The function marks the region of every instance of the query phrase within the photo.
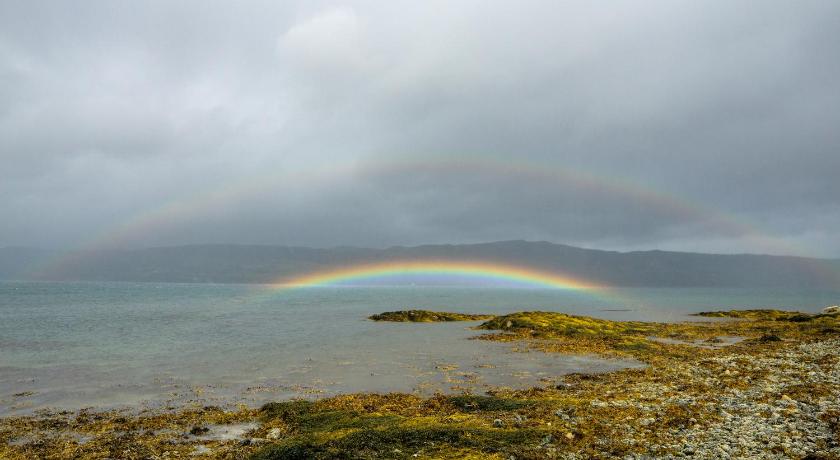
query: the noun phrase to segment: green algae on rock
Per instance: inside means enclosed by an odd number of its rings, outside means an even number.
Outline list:
[[[437,312],[425,310],[401,310],[381,313],[370,316],[369,319],[376,321],[407,322],[440,322],[463,321],[473,321],[484,320],[494,317],[491,315],[454,313],[448,312]]]

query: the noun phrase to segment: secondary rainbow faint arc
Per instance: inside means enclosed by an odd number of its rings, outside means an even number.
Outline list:
[[[757,224],[744,219],[732,213],[727,213],[620,177],[595,175],[586,171],[551,165],[524,163],[520,161],[501,161],[495,158],[464,156],[454,159],[432,158],[393,162],[384,161],[370,165],[351,163],[333,166],[317,171],[278,172],[269,170],[267,174],[216,186],[212,189],[179,198],[136,215],[118,225],[108,228],[73,251],[59,256],[34,269],[34,273],[49,272],[84,256],[84,251],[113,246],[153,230],[160,225],[180,221],[218,207],[223,203],[237,202],[247,196],[267,191],[283,177],[308,177],[312,180],[338,178],[356,173],[384,175],[406,171],[462,171],[466,173],[486,172],[504,175],[523,175],[534,180],[560,180],[574,187],[597,190],[616,196],[626,196],[660,211],[665,211],[683,218],[695,218],[730,233],[745,235],[763,247],[774,248],[777,254],[800,254],[810,252],[781,238],[769,235]],[[836,271],[821,267],[813,267],[825,279],[838,280],[840,276]]]
[[[371,165],[352,163],[330,166],[318,171],[268,171],[263,175],[216,185],[209,189],[180,197],[134,215],[130,218],[104,230],[79,246],[78,250],[89,250],[119,245],[163,225],[184,220],[217,208],[226,203],[234,203],[248,196],[266,192],[288,177],[310,177],[310,181],[326,181],[355,174],[389,175],[400,172],[443,171],[470,173],[485,172],[503,175],[521,175],[536,180],[560,180],[573,187],[597,190],[616,196],[626,196],[659,211],[665,211],[681,217],[698,218],[724,231],[749,236],[764,246],[777,248],[776,254],[796,255],[806,251],[781,239],[766,234],[761,226],[731,213],[727,213],[648,186],[615,176],[597,175],[586,171],[555,165],[551,165],[466,156],[453,159],[436,158],[378,162]]]
[[[280,281],[270,284],[276,290],[306,287],[325,286],[350,281],[402,275],[446,275],[469,276],[508,281],[549,288],[575,290],[592,290],[600,288],[597,284],[547,271],[500,263],[430,260],[432,261],[394,261],[356,265],[348,267],[318,271],[287,280]]]

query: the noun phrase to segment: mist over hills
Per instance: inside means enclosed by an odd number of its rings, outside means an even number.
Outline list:
[[[840,260],[745,254],[706,254],[662,251],[658,250],[623,252],[588,249],[546,242],[503,241],[482,244],[429,245],[381,249],[346,247],[324,249],[300,247],[243,245],[195,245],[126,250],[64,252],[27,248],[0,248],[0,279],[83,281],[199,282],[230,283],[263,283],[287,280],[309,273],[361,264],[405,260],[442,260],[502,263],[561,273],[573,277],[613,286],[664,287],[745,287],[776,286],[810,288],[840,287]]]

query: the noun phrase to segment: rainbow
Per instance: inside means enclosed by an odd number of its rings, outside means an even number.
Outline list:
[[[373,157],[366,162],[351,162],[329,166],[316,170],[269,170],[261,175],[248,177],[177,197],[158,206],[135,213],[132,217],[108,228],[77,246],[77,250],[84,251],[125,246],[145,235],[200,217],[250,198],[273,192],[284,184],[301,183],[318,185],[331,184],[347,177],[385,177],[402,173],[421,174],[461,174],[469,176],[484,174],[494,178],[515,177],[539,182],[562,183],[577,190],[594,192],[604,196],[621,197],[641,206],[684,221],[700,221],[724,235],[745,236],[771,254],[800,255],[811,252],[784,239],[766,233],[761,225],[742,218],[735,214],[708,207],[700,203],[617,176],[597,175],[584,170],[537,162],[507,161],[498,158],[463,155],[454,157],[411,158],[400,162]]]
[[[268,170],[261,174],[215,186],[195,193],[187,194],[136,214],[130,218],[104,230],[81,244],[75,249],[46,262],[32,271],[36,274],[56,271],[96,250],[130,245],[133,241],[160,230],[173,227],[253,197],[276,191],[277,187],[296,182],[316,185],[331,184],[348,177],[385,177],[409,172],[413,174],[460,174],[467,177],[479,175],[500,179],[515,177],[537,182],[561,183],[580,191],[588,191],[601,196],[621,197],[630,203],[671,217],[678,221],[701,223],[723,235],[744,237],[764,252],[781,255],[807,255],[816,252],[778,236],[767,233],[760,224],[743,218],[734,213],[712,208],[698,202],[621,177],[596,174],[585,170],[536,162],[532,163],[486,156],[461,155],[454,157],[433,156],[420,159],[414,157],[401,161],[391,161],[380,158],[370,158],[366,161],[332,165],[321,169],[285,170]],[[840,279],[836,271],[820,266],[806,268],[831,281]]]
[[[599,288],[597,284],[547,271],[493,262],[470,262],[435,260],[422,261],[410,260],[408,261],[392,261],[351,266],[318,271],[294,278],[280,281],[270,284],[275,289],[285,289],[307,287],[326,286],[361,280],[410,275],[433,275],[454,276],[510,282],[535,287],[574,290],[593,290]]]

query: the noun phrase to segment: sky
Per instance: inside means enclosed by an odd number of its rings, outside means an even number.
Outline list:
[[[526,1],[324,2],[104,1],[0,1],[0,245],[88,249],[214,243],[381,247],[430,243],[468,243],[515,239],[538,240],[617,250],[659,249],[730,253],[751,252],[840,258],[840,1]]]

